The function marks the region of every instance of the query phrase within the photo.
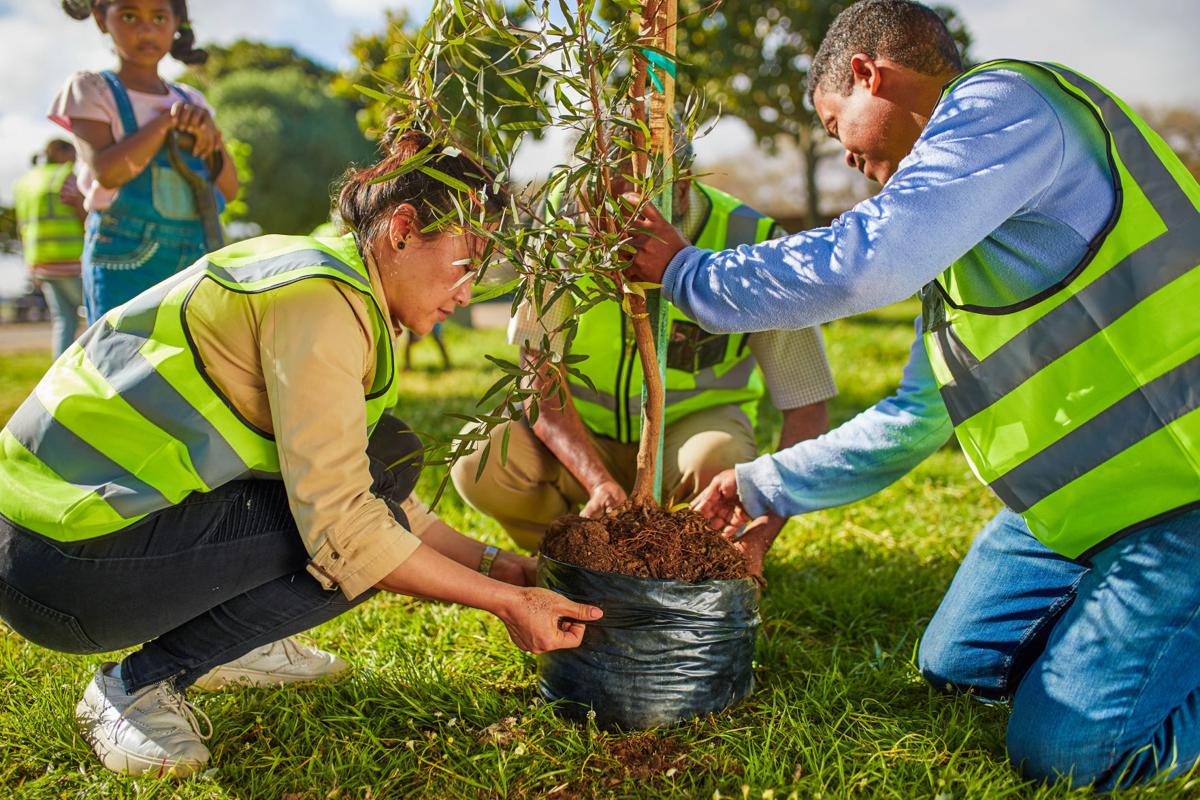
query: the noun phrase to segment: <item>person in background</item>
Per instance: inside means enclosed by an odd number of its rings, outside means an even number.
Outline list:
[[[119,62],[116,71],[78,72],[71,76],[51,104],[49,118],[74,135],[82,164],[78,178],[88,213],[82,271],[86,312],[89,323],[200,258],[206,250],[204,221],[192,187],[171,159],[169,136],[178,132],[195,139],[190,152],[180,149],[181,167],[206,181],[215,209],[238,192],[237,174],[207,101],[196,88],[169,83],[159,76],[159,64],[168,54],[187,65],[202,64],[208,55],[196,47],[186,0],[65,0],[62,6],[75,19],[93,18],[101,33],[110,37]]]
[[[13,189],[15,211],[25,260],[32,279],[45,296],[52,318],[52,352],[55,358],[66,350],[74,339],[78,324],[82,293],[80,265],[84,236],[83,220],[85,215],[82,195],[78,189],[73,171],[75,164],[75,147],[64,139],[54,139],[47,144],[41,164],[35,157],[33,168],[16,182]]]
[[[433,328],[428,335],[433,340],[439,351],[442,362],[442,371],[449,370],[452,366],[446,345],[443,336],[443,324],[439,322]],[[414,346],[426,337],[413,331],[408,331],[406,337],[403,366],[404,371],[412,371],[412,351]]]
[[[1006,506],[977,536],[921,639],[917,659],[924,677],[939,690],[1011,702],[1006,744],[1010,760],[1030,779],[1108,790],[1189,773],[1200,759],[1200,579],[1200,315],[1200,186],[1167,144],[1120,97],[1063,64],[1002,59],[964,70],[955,42],[935,11],[908,0],[861,0],[839,14],[810,65],[808,91],[819,120],[845,150],[845,163],[883,185],[879,192],[823,227],[769,243],[716,252],[693,247],[651,208],[645,212],[632,274],[662,283],[664,294],[702,324],[723,331],[805,326],[885,306],[919,293],[924,305],[900,391],[829,434],[720,474],[695,504],[716,525],[735,528],[757,514],[794,515],[860,499],[897,480],[955,434],[970,466]]]
[[[557,331],[572,312],[568,294],[538,317],[531,301],[522,304],[509,326],[509,341],[522,347],[525,358],[540,351],[547,336],[556,352],[588,356],[575,366],[591,378],[591,386],[559,367],[568,402],[560,405],[549,365],[538,378],[536,387],[543,395],[535,423],[523,420],[492,429],[492,456],[477,479],[481,450],[460,459],[451,469],[456,488],[468,503],[497,520],[519,546],[535,550],[550,522],[582,506],[582,516],[593,517],[620,506],[634,482],[641,427],[642,368],[633,348],[632,325],[617,303],[600,303],[584,313],[570,343]],[[663,484],[665,497],[687,502],[716,474],[756,455],[755,422],[760,401],[767,391],[783,417],[780,448],[822,434],[827,428],[826,401],[837,394],[818,327],[732,336],[710,333],[670,306],[665,390]],[[676,181],[673,208],[687,239],[711,248],[767,241],[784,235],[777,222],[723,191],[688,178]],[[761,578],[762,555],[785,521],[781,516],[762,521],[739,541],[754,574]],[[551,213],[580,213],[561,206],[560,198],[550,197]],[[509,437],[506,464],[497,457],[506,429]]]
[[[427,227],[467,200],[423,172],[396,169],[421,151],[431,166],[467,185],[489,214],[504,207],[505,197],[488,194],[494,180],[459,153],[445,153],[423,133],[408,131],[398,135],[377,164],[348,172],[338,201],[350,233],[338,238],[263,236],[220,249],[102,318],[60,357],[0,433],[0,618],[27,640],[58,651],[85,654],[135,647],[119,662],[100,665],[75,710],[86,737],[105,766],[120,772],[186,775],[204,767],[210,756],[195,711],[182,694],[193,683],[269,685],[345,675],[342,659],[287,638],[348,612],[380,590],[469,605],[499,616],[517,647],[533,652],[576,646],[599,611],[532,585],[536,562],[465,537],[431,514],[411,493],[420,470],[420,440],[385,410],[404,405],[395,368],[397,326],[424,333],[469,299],[482,240],[451,226]]]

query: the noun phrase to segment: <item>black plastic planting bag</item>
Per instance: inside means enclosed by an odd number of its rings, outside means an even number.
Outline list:
[[[750,579],[709,581],[694,584],[599,572],[541,556],[537,582],[576,601],[601,607],[605,617],[589,624],[579,648],[552,651],[538,656],[539,690],[547,701],[561,701],[560,714],[582,720],[591,709],[600,728],[631,730],[672,724],[731,706],[748,696],[753,688],[752,662],[758,624],[756,584]]]

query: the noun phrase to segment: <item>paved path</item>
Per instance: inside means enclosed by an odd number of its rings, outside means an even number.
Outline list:
[[[51,338],[51,324],[46,321],[36,323],[12,323],[0,324],[0,353],[11,353],[15,352],[44,350],[49,353]]]

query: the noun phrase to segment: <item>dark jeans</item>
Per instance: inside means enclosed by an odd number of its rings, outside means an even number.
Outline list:
[[[243,480],[229,483],[209,493],[193,493],[180,504],[153,514],[121,531],[82,542],[56,542],[18,527],[0,516],[0,617],[26,639],[48,648],[71,653],[94,653],[145,644],[122,662],[122,673],[129,692],[170,677],[181,689],[209,670],[272,641],[309,629],[340,615],[375,594],[373,589],[350,601],[339,591],[327,591],[305,570],[309,559],[290,511],[284,484],[276,480]],[[386,415],[374,431],[368,447],[375,494],[386,500],[401,523],[408,524],[398,504],[411,493],[420,471],[419,457],[395,463],[420,449],[419,439],[402,423]]]

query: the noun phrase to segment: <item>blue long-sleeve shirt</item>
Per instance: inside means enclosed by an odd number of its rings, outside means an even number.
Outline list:
[[[786,517],[852,502],[869,496],[898,480],[947,441],[953,430],[919,335],[915,340],[897,392],[824,435],[736,467],[739,496],[747,510],[755,517],[770,512]]]
[[[967,302],[993,306],[1011,304],[1055,284],[1075,266],[1111,215],[1115,201],[1103,133],[1089,111],[1056,87],[1051,77],[1029,77],[1012,70],[993,70],[966,78],[942,98],[917,142],[884,188],[825,227],[721,253],[687,247],[670,262],[663,279],[664,293],[678,307],[713,333],[811,326],[906,299],[960,258],[967,257],[963,290]],[[859,500],[898,479],[944,442],[951,429],[919,336],[897,393],[828,434],[737,467],[739,491],[748,512],[790,515]]]

